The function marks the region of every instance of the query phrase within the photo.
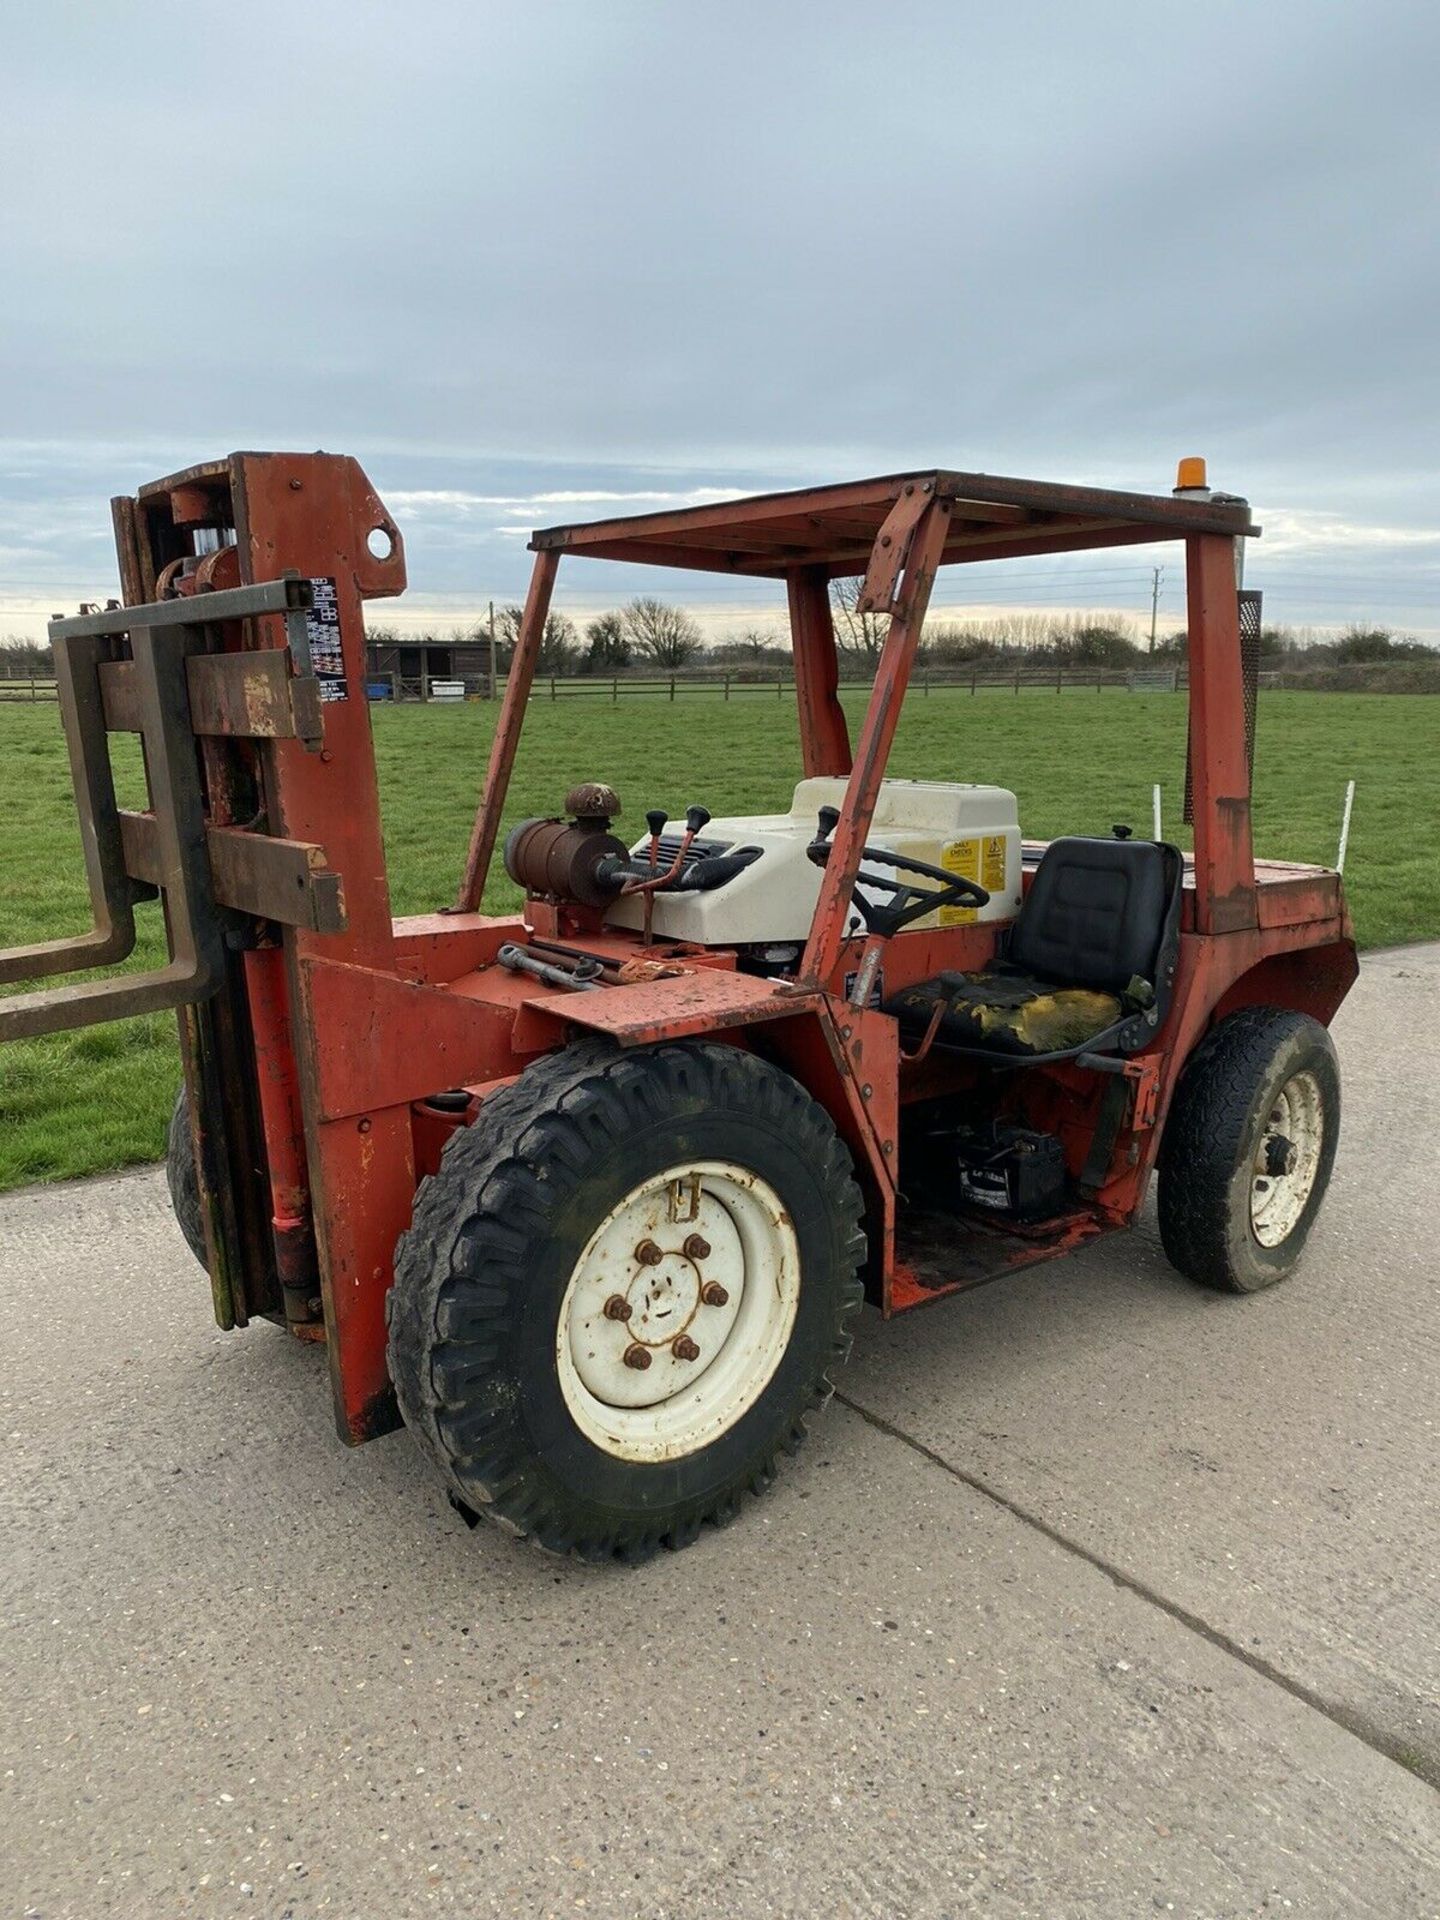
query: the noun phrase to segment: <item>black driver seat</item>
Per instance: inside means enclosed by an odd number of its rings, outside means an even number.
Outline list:
[[[943,1007],[934,1039],[940,1046],[1027,1059],[1062,1057],[1089,1049],[1128,1053],[1145,1044],[1164,1018],[1176,966],[1183,857],[1176,847],[1163,842],[1071,837],[1053,841],[1045,851],[1001,957],[982,973],[946,972],[901,990],[883,1003],[911,1039],[928,1031],[938,1005]]]

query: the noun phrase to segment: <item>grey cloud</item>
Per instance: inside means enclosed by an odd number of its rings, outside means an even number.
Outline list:
[[[465,511],[426,496],[767,486],[931,462],[1164,487],[1177,453],[1207,451],[1216,477],[1282,514],[1415,532],[1433,527],[1438,407],[1435,74],[1440,16],[1424,4],[962,7],[942,4],[680,7],[657,4],[430,4],[410,9],[257,2],[241,12],[53,4],[8,17],[0,120],[7,193],[0,303],[0,609],[26,598],[25,580],[83,585],[105,564],[105,497],[125,484],[237,445],[331,445],[359,455],[379,485],[408,497],[412,578],[440,594],[514,593],[526,568],[506,510]],[[1300,542],[1274,560],[1295,619],[1331,619],[1350,570],[1385,616],[1436,629],[1434,549],[1376,540]]]

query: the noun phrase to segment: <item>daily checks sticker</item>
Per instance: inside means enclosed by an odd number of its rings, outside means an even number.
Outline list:
[[[1006,839],[1004,835],[967,837],[948,843],[943,850],[941,863],[946,871],[981,884],[994,896],[1004,891],[1006,876]],[[939,925],[946,926],[974,924],[978,919],[978,910],[973,906],[952,906],[939,909]]]
[[[312,593],[312,605],[305,615],[312,670],[319,685],[319,696],[322,702],[346,701],[348,695],[335,580],[331,578],[312,578],[309,583]]]

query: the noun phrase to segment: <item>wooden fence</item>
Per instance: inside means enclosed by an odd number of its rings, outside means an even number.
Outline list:
[[[632,697],[674,701],[702,696],[723,701],[753,697],[784,700],[796,697],[793,675],[718,674],[701,672],[654,676],[559,676],[536,679],[531,700],[597,699],[613,704]],[[976,670],[923,669],[911,677],[911,694],[927,698],[933,691],[961,691],[967,694],[1127,690],[1140,691],[1171,690],[1184,685],[1184,673],[1122,670],[998,669],[993,666]],[[54,677],[0,673],[0,702],[55,701]],[[366,679],[372,698],[408,703],[430,699],[428,684],[394,675],[373,673]],[[841,681],[841,690],[863,694],[870,682],[859,678]],[[484,698],[485,682],[466,681],[468,698]]]
[[[602,699],[613,704],[632,696],[672,701],[701,696],[728,701],[748,696],[785,700],[796,696],[793,676],[780,671],[765,677],[750,675],[679,674],[655,677],[625,676],[551,677],[535,681],[531,700],[556,701],[572,698]],[[1001,669],[990,667],[973,669],[922,669],[911,676],[911,696],[928,697],[932,691],[961,691],[974,696],[984,692],[1010,693],[1125,690],[1151,691],[1183,689],[1185,676],[1172,670],[1163,674],[1099,669],[1090,670],[1017,668]],[[868,689],[868,679],[842,680],[840,691],[863,695]]]

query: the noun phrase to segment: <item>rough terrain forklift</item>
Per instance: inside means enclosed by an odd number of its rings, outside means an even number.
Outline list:
[[[1244,501],[1210,492],[1192,469],[1175,495],[1150,496],[934,470],[536,532],[529,592],[457,898],[438,913],[391,919],[367,698],[362,603],[405,587],[401,533],[356,463],[340,456],[245,452],[159,481],[113,503],[124,604],[51,625],[94,919],[85,936],[0,954],[0,1039],[175,1007],[185,1064],[168,1165],[180,1228],[207,1268],[222,1329],[265,1318],[327,1348],[338,1430],[352,1444],[407,1423],[461,1507],[555,1551],[629,1560],[684,1543],[766,1485],[825,1397],[863,1299],[892,1316],[1056,1255],[1134,1222],[1153,1170],[1165,1251],[1197,1283],[1248,1293],[1292,1270],[1322,1202],[1336,1146],[1340,1087],[1327,1026],[1357,973],[1339,875],[1253,857],[1249,805],[1254,686],[1242,648],[1236,553],[1257,532]],[[963,728],[937,781],[887,780],[885,769],[938,567],[1158,541],[1185,543],[1194,855],[1132,834],[1024,842],[1012,793],[964,783]],[[524,909],[498,918],[480,912],[559,561],[569,554],[786,584],[805,774],[786,813],[734,818],[649,811],[639,838],[616,832],[619,799],[584,766],[553,817],[512,823],[502,854]],[[840,702],[830,583],[848,575],[887,632],[855,744]],[[26,982],[120,962],[134,945],[136,907],[159,896],[169,964],[36,990]],[[144,812],[118,806],[107,736],[139,734],[150,793]]]

